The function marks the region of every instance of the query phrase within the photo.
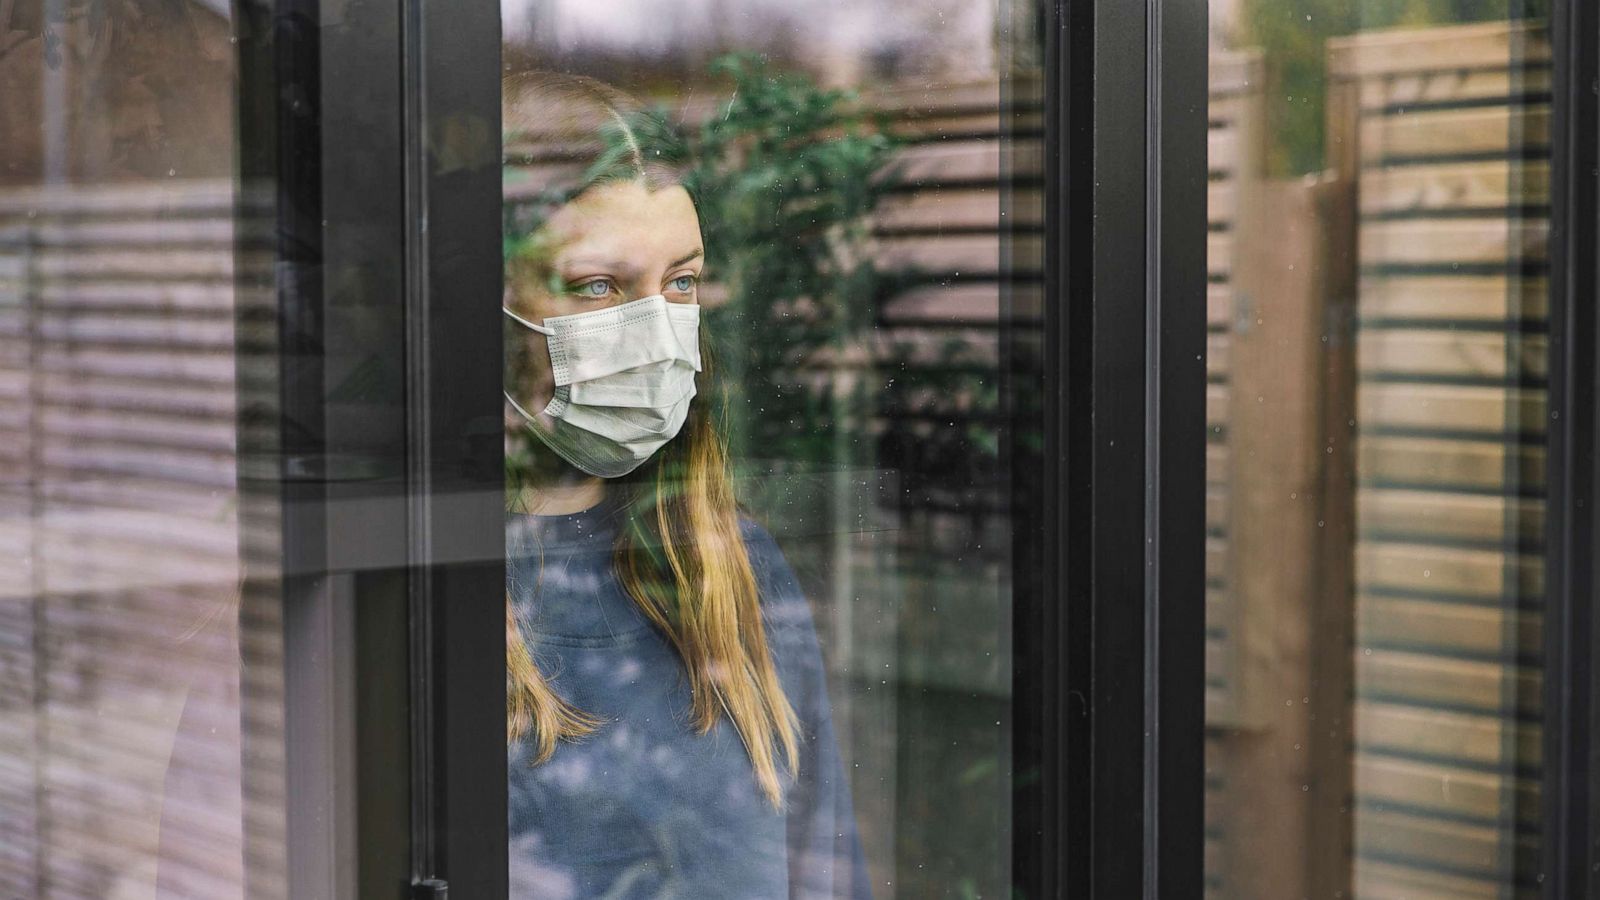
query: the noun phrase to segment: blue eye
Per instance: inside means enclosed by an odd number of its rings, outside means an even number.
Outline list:
[[[604,279],[598,279],[579,285],[576,289],[576,293],[593,298],[603,297],[609,294],[612,288],[610,280]]]
[[[681,292],[687,292],[693,289],[696,279],[695,275],[683,275],[671,281],[668,285],[675,290]]]

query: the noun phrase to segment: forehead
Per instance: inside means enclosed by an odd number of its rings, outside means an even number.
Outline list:
[[[629,261],[641,266],[674,260],[700,246],[701,238],[698,217],[688,192],[678,184],[652,189],[639,180],[603,183],[583,192],[552,216],[545,227],[554,248],[554,262],[559,266],[593,260]]]

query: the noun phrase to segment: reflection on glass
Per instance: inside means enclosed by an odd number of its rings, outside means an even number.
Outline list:
[[[235,313],[246,300],[233,279],[261,262],[269,245],[247,199],[236,206],[235,55],[228,4],[6,3],[0,13],[0,306],[0,896],[11,898],[243,897],[246,844],[260,860],[282,859],[281,833],[270,825],[284,800],[268,759],[240,763],[249,731],[281,731],[274,642],[239,639],[241,591],[259,629],[270,632],[277,597],[268,587],[243,587],[236,449]],[[246,809],[265,830],[251,834]]]
[[[1550,57],[1542,22],[1508,17],[1505,4],[1245,3],[1218,30],[1212,69],[1210,168],[1211,377],[1209,487],[1207,886],[1214,897],[1331,896],[1433,898],[1537,896],[1546,335],[1545,291]]]
[[[717,371],[700,344],[698,283],[708,262],[697,210],[667,124],[639,110],[614,89],[593,80],[536,74],[506,82],[515,103],[506,120],[561,128],[581,174],[519,206],[507,234],[508,353],[506,401],[514,414],[508,469],[508,535],[513,566],[508,589],[511,889],[516,896],[870,896],[810,610],[772,538],[736,507],[720,426],[706,401]]]
[[[1004,347],[1035,302],[1039,253],[1037,53],[1029,9],[952,3],[743,5],[735,16],[717,3],[683,0],[624,15],[602,4],[506,2],[505,144],[508,640],[511,873],[514,896],[1002,896],[1011,890],[1010,460],[1025,435],[999,392]]]

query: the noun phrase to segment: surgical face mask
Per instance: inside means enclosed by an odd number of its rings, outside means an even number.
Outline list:
[[[570,464],[591,475],[612,479],[634,470],[681,430],[696,391],[695,375],[702,367],[698,341],[699,305],[668,302],[661,294],[591,312],[546,318],[541,326],[503,308],[506,315],[521,325],[546,335],[555,385],[554,396],[542,411],[552,422],[546,426],[506,391],[506,398],[529,423],[536,437]]]

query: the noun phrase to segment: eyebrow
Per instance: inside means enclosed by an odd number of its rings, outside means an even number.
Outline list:
[[[668,269],[673,268],[687,263],[702,256],[704,252],[702,248],[696,248],[691,252],[679,259],[669,264]]]
[[[633,275],[636,270],[632,264],[623,260],[604,260],[596,258],[579,258],[561,262],[561,268],[584,269],[597,269]],[[697,248],[682,257],[668,264],[667,269],[678,267],[703,256],[704,252],[703,248]]]
[[[564,269],[589,270],[599,270],[632,274],[636,271],[634,265],[622,260],[605,260],[597,258],[580,258],[561,262],[560,268]]]

